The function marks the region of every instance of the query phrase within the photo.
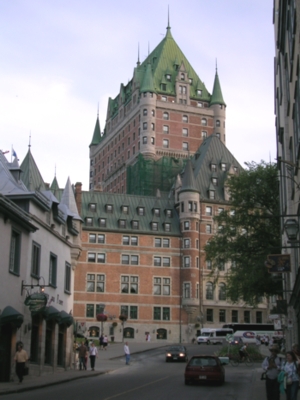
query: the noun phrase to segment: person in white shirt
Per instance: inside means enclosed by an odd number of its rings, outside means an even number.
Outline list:
[[[125,355],[126,365],[129,365],[130,359],[130,350],[128,344],[128,342],[126,342],[124,346],[124,351]]]
[[[90,348],[89,347],[90,358],[90,362],[92,371],[94,371],[95,363],[96,356],[97,358],[98,356],[98,352],[97,348],[93,342],[92,341]]]

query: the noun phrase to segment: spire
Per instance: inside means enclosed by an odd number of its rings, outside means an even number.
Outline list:
[[[77,207],[74,194],[70,180],[69,176],[64,190],[62,196],[60,204],[60,208],[65,209],[66,206],[69,211],[67,213],[75,219],[80,220],[81,220],[81,217],[79,216]]]
[[[99,107],[98,105],[98,110],[96,123],[95,126],[92,140],[89,147],[99,144],[101,140],[101,135],[99,119]]]
[[[140,91],[141,93],[145,92],[149,92],[153,93],[157,92],[155,90],[154,84],[150,61],[147,65],[146,70],[143,81]]]
[[[184,191],[194,191],[199,192],[199,191],[196,186],[196,183],[192,166],[191,160],[189,159],[188,158],[186,165],[182,181],[182,185],[181,192]]]
[[[137,66],[141,65],[140,64],[140,53],[139,42],[138,45],[138,57]]]
[[[217,68],[217,63],[216,65],[216,70],[214,83],[213,90],[210,102],[210,106],[215,104],[224,105],[226,108],[226,104],[224,101],[221,89],[221,87],[218,75]]]
[[[59,189],[59,185],[56,177],[56,173],[55,172],[55,176],[52,182],[50,187],[51,191],[55,192],[55,191]]]
[[[21,165],[21,169],[22,171],[21,175],[21,179],[27,188],[31,191],[39,190],[42,191],[46,190],[44,182],[39,170],[32,155],[29,146],[29,149]]]

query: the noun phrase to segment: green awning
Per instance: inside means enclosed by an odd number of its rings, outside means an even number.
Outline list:
[[[60,312],[59,321],[59,325],[66,324],[67,326],[68,327],[72,325],[73,323],[73,319],[72,315],[71,315],[64,311],[62,311]]]
[[[48,307],[46,307],[43,311],[43,316],[46,321],[49,321],[55,319],[58,321],[60,320],[60,311],[55,308],[56,307],[50,306]]]
[[[0,316],[0,325],[3,325],[11,323],[12,324],[19,328],[22,324],[24,319],[23,315],[16,310],[12,307],[10,306],[6,306]]]

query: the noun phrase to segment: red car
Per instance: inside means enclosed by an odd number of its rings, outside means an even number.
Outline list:
[[[193,356],[189,361],[186,367],[184,377],[186,385],[197,382],[215,382],[221,385],[225,382],[225,371],[223,366],[221,362],[217,356],[208,356],[200,355],[198,356]]]

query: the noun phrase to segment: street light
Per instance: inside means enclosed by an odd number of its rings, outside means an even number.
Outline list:
[[[299,225],[296,219],[287,219],[284,224],[284,228],[289,240],[294,243],[297,239],[298,234],[299,230]]]

